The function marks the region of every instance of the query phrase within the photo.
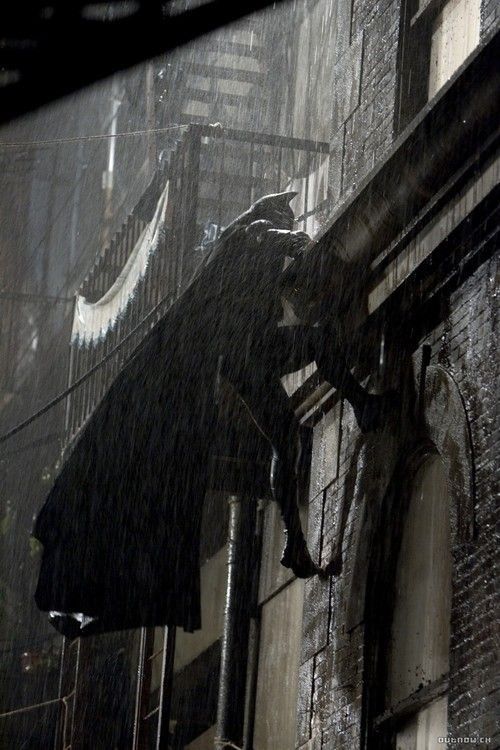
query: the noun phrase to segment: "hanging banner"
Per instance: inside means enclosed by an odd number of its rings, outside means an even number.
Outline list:
[[[153,218],[140,235],[133,250],[118,277],[109,289],[97,302],[91,303],[87,302],[85,297],[77,294],[72,330],[72,341],[78,340],[87,344],[105,337],[106,333],[114,327],[120,315],[124,313],[130,301],[134,297],[140,280],[144,277],[151,257],[157,249],[161,230],[164,225],[169,192],[169,181],[166,186],[160,198]]]

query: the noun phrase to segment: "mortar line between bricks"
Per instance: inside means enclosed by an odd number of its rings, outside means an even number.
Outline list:
[[[309,717],[309,739],[312,740],[313,734],[313,715],[314,703],[315,683],[316,661],[317,655],[314,653],[313,658],[312,681],[310,694]]]

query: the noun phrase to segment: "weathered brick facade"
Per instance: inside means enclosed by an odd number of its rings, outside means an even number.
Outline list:
[[[364,614],[352,597],[353,570],[358,557],[364,557],[366,503],[378,503],[390,478],[397,452],[397,437],[384,433],[382,446],[373,438],[360,438],[350,410],[339,404],[323,416],[316,426],[309,512],[309,544],[327,563],[336,532],[341,494],[346,493],[354,498],[346,529],[344,569],[341,576],[326,583],[315,578],[305,585],[304,623],[297,742],[300,747],[350,748],[360,746],[362,695],[364,688]],[[449,719],[449,728],[451,736],[495,736],[494,717],[498,707],[494,653],[495,633],[498,626],[493,575],[497,553],[495,526],[496,504],[495,456],[498,450],[498,430],[496,406],[497,376],[495,357],[497,322],[496,298],[493,289],[498,280],[498,261],[492,260],[482,265],[451,297],[449,315],[418,343],[432,346],[430,366],[440,364],[453,376],[464,399],[470,423],[474,460],[475,493],[474,512],[475,533],[472,541],[457,544],[454,550],[454,562]],[[358,487],[363,466],[370,465],[369,480],[363,490]],[[383,537],[374,542],[383,545]]]
[[[371,388],[395,387],[402,395],[400,418],[387,424],[381,435],[361,435],[347,402],[327,402],[310,418],[315,423],[309,501],[308,542],[322,563],[328,563],[339,533],[343,503],[349,508],[344,538],[342,574],[328,581],[308,580],[305,590],[296,747],[307,750],[394,746],[375,743],[367,694],[386,689],[375,681],[369,656],[376,648],[370,622],[370,561],[392,536],[390,524],[382,531],[377,527],[391,479],[415,432],[410,413],[418,401],[421,375],[443,370],[458,389],[455,394],[457,414],[463,404],[460,446],[463,475],[470,477],[470,485],[458,493],[452,520],[452,602],[448,707],[449,738],[488,738],[488,747],[499,747],[494,723],[498,708],[494,648],[498,633],[498,602],[495,596],[494,568],[498,559],[495,517],[498,487],[495,463],[498,452],[498,365],[496,361],[498,262],[488,254],[471,266],[430,311],[423,304],[415,306],[411,314],[385,321],[385,363],[365,374]],[[350,194],[377,168],[393,148],[400,37],[401,2],[353,0],[350,23],[350,45],[339,54],[336,65],[332,136],[331,193],[340,216]],[[497,5],[483,1],[481,16],[481,38],[491,35],[498,26]],[[431,434],[440,420],[432,410],[423,417]],[[360,346],[371,350],[381,343],[362,336]],[[423,346],[429,359],[422,370]],[[425,405],[429,399],[426,389],[422,384]]]

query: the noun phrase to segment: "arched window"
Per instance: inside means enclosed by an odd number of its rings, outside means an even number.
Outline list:
[[[407,488],[408,505],[400,529],[400,544],[393,575],[392,598],[384,629],[387,636],[381,642],[379,661],[383,663],[384,688],[374,722],[374,733],[380,747],[398,750],[425,750],[437,747],[438,738],[447,735],[447,696],[448,682],[451,600],[451,553],[450,500],[446,468],[438,454],[428,456],[420,465]]]

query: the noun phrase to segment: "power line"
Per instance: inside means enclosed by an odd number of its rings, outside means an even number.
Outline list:
[[[7,150],[17,148],[35,148],[40,146],[53,145],[86,141],[101,140],[114,138],[144,135],[161,133],[188,128],[188,125],[174,125],[169,127],[147,129],[134,131],[126,131],[118,133],[108,133],[67,137],[67,138],[12,142],[0,142],[0,150]]]
[[[11,710],[0,714],[0,719],[2,719],[28,712],[34,710],[61,703],[64,704],[65,700],[69,699],[69,695],[61,698],[57,698],[34,704]]]
[[[34,257],[38,249],[43,246],[44,243],[51,233],[55,225],[61,216],[64,216],[64,210],[74,196],[85,178],[85,172],[83,169],[82,172],[74,185],[68,196],[64,200],[56,215],[52,218],[51,225],[47,228],[37,244],[35,246],[29,253],[28,257],[24,259],[25,266],[29,264]],[[91,161],[95,157],[98,151],[98,147],[92,150]],[[110,122],[110,118],[106,116],[104,123],[104,127],[108,126]],[[20,270],[15,279],[21,274]],[[61,288],[62,289],[66,288],[64,284]],[[0,142],[0,153],[1,151],[1,144]],[[55,158],[57,159],[57,154]]]
[[[49,226],[38,243],[30,252],[29,257],[25,259],[25,264],[29,264],[34,257],[36,252],[43,244],[52,231],[54,226],[61,217],[64,217],[64,210],[80,185],[84,179],[85,175],[83,172],[70,193],[67,197],[54,218],[50,227]],[[189,128],[189,125],[178,125],[167,128],[158,130],[172,130],[176,129]],[[94,239],[90,237],[82,248],[83,252]],[[115,210],[117,212],[122,208],[126,199],[125,195],[120,204]],[[67,279],[66,282],[61,286],[56,294],[67,288]],[[33,340],[33,338],[23,352],[22,357],[28,351]],[[134,188],[138,181],[138,175],[136,175],[133,184]],[[153,132],[144,130],[135,132],[142,133]],[[81,139],[85,140],[88,136],[82,136]],[[76,137],[72,140],[80,140],[80,137]],[[98,152],[94,149],[93,156]],[[100,251],[99,249],[96,254],[99,255]],[[39,317],[35,322],[38,323]],[[102,136],[96,136],[97,139]],[[55,139],[53,142],[57,142]]]
[[[2,444],[42,416],[66,398],[81,385],[95,372],[114,356],[124,345],[128,341],[140,330],[147,321],[153,317],[168,297],[164,296],[157,304],[120,342],[97,363],[81,376],[70,386],[60,393],[36,412],[26,419],[0,436],[0,444]]]

